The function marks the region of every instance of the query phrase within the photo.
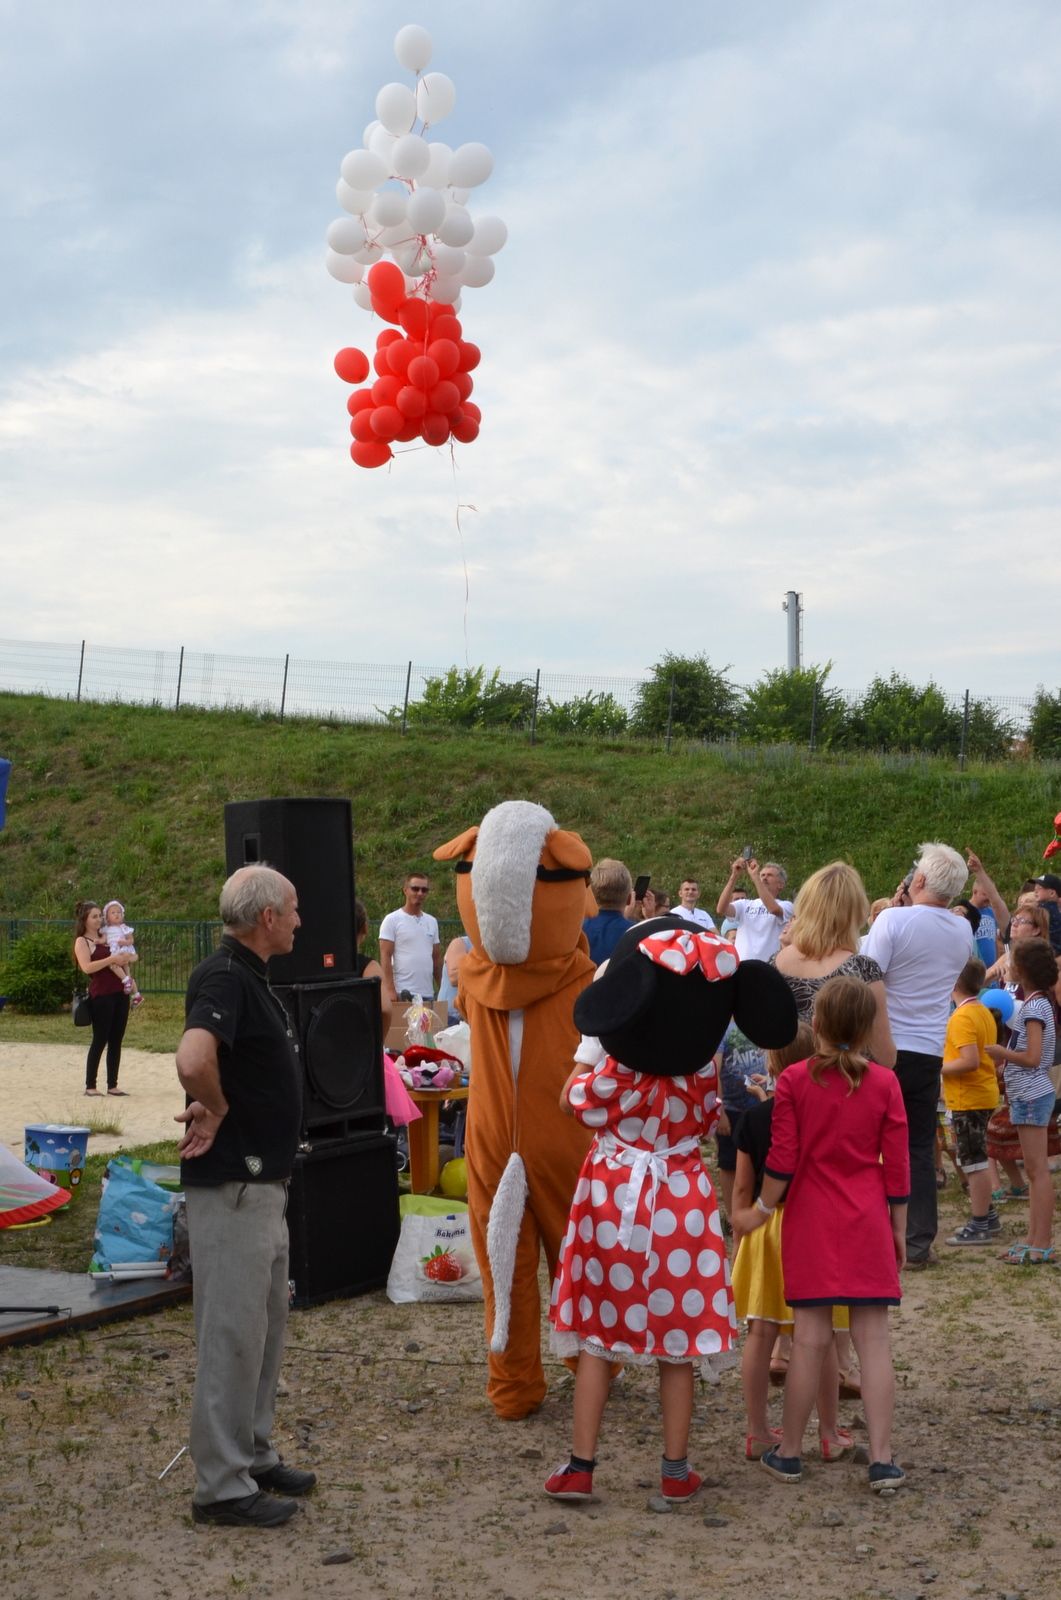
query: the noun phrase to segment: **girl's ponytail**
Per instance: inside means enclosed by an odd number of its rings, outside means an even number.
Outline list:
[[[826,1070],[836,1068],[846,1080],[851,1092],[858,1088],[868,1064],[865,1048],[876,1018],[876,997],[868,986],[857,978],[835,977],[824,984],[815,998],[814,1013],[815,1054],[807,1070],[817,1084]]]

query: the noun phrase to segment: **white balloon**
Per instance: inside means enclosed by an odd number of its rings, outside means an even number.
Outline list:
[[[406,219],[397,224],[386,228],[379,229],[374,238],[383,246],[388,248],[409,242],[413,237],[411,227]]]
[[[473,236],[474,224],[470,215],[463,207],[448,204],[444,220],[436,230],[438,237],[444,244],[456,247],[465,247]]]
[[[407,215],[409,222],[416,232],[424,234],[434,232],[443,221],[446,211],[446,201],[439,191],[428,188],[418,188],[409,198],[407,206]]]
[[[417,25],[410,24],[402,27],[397,34],[394,41],[394,51],[399,64],[407,70],[416,73],[420,73],[430,60],[432,52],[432,40],[427,30]]]
[[[430,125],[438,122],[451,113],[456,102],[456,90],[451,78],[441,73],[436,72],[425,74],[418,83],[415,96],[416,110],[422,121]]]
[[[378,119],[373,119],[365,128],[363,134],[363,146],[367,149],[371,149],[371,141],[373,136],[382,126]]]
[[[405,194],[395,189],[387,189],[374,196],[371,213],[373,221],[381,227],[392,227],[405,221],[407,201]]]
[[[435,244],[432,248],[435,266],[442,276],[457,278],[465,267],[466,258],[465,251],[443,244]]]
[[[360,220],[352,216],[337,219],[329,225],[326,236],[329,247],[339,254],[351,256],[364,247],[366,240],[365,228]]]
[[[430,255],[427,249],[418,245],[408,270],[419,278],[433,269]]]
[[[341,165],[342,177],[352,189],[360,191],[372,190],[389,176],[389,172],[383,161],[369,150],[356,150],[348,153],[343,159]]]
[[[470,191],[467,187],[453,186],[449,186],[449,198],[455,205],[465,206],[469,198]]]
[[[363,248],[354,254],[353,259],[367,266],[371,265],[382,258],[382,247],[374,241],[367,241]]]
[[[459,297],[461,285],[456,279],[439,276],[432,283],[430,287],[430,297],[438,302],[452,305]]]
[[[427,142],[417,134],[407,133],[397,139],[392,152],[392,170],[397,176],[407,179],[421,178],[426,172],[430,161],[430,148]]]
[[[493,169],[493,157],[489,149],[481,143],[468,143],[459,147],[454,153],[450,174],[451,185],[473,188],[479,185],[488,179]]]
[[[468,255],[461,277],[462,282],[469,287],[483,287],[493,279],[495,272],[495,263],[489,256],[476,256]]]
[[[353,297],[356,303],[362,308],[370,311],[373,309],[371,291],[368,285],[362,282],[357,284],[353,292]]]
[[[427,169],[421,176],[421,181],[424,186],[442,189],[448,184],[453,151],[446,143],[436,141],[428,144],[430,159]]]
[[[336,190],[337,199],[342,208],[353,216],[360,216],[371,209],[374,199],[373,191],[364,191],[353,189],[344,179],[340,178],[337,183]]]
[[[326,253],[325,266],[330,275],[338,281],[345,283],[354,283],[359,282],[362,275],[362,268],[348,255],[341,255],[330,249]]]
[[[380,159],[388,176],[392,173],[392,161],[393,149],[396,142],[396,136],[380,125],[372,134],[370,146],[371,152]]]
[[[504,246],[508,236],[507,226],[501,218],[494,216],[484,216],[475,220],[473,237],[467,247],[469,255],[482,256],[492,256]]]
[[[412,126],[417,114],[417,104],[416,97],[412,90],[403,84],[393,82],[382,86],[376,97],[375,107],[377,116],[387,130],[396,135],[405,134]]]

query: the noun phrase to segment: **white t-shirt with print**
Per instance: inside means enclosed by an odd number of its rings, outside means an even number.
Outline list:
[[[897,1049],[942,1057],[954,983],[966,962],[977,953],[970,924],[944,907],[919,904],[908,907],[888,907],[876,917],[867,937],[864,954],[876,961],[883,971],[889,1024]]]
[[[736,926],[735,947],[740,958],[767,961],[779,950],[781,932],[793,916],[793,902],[778,899],[782,912],[781,918],[772,914],[760,898],[733,901],[731,914]]]
[[[679,903],[676,907],[673,907],[670,914],[679,916],[688,921],[694,922],[708,931],[715,931],[716,925],[710,914],[698,906],[688,910]]]
[[[434,917],[427,912],[415,917],[400,908],[384,917],[380,925],[379,938],[393,942],[393,970],[395,989],[398,995],[405,991],[423,998],[432,998],[434,991],[433,950],[440,942],[438,924]]]

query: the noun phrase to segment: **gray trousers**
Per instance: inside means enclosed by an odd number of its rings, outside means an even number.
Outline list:
[[[186,1193],[197,1348],[197,1365],[189,1444],[197,1475],[194,1499],[199,1505],[243,1497],[258,1492],[250,1470],[266,1470],[279,1460],[271,1436],[288,1309],[288,1231],[286,1221],[287,1186],[285,1182],[247,1183],[232,1182],[210,1187],[187,1186]]]

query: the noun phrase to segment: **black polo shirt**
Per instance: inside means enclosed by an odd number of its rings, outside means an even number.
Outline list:
[[[186,999],[186,1027],[206,1030],[218,1039],[221,1088],[229,1107],[209,1152],[181,1163],[182,1185],[211,1186],[233,1181],[261,1182],[290,1178],[300,1131],[302,1104],[302,1074],[297,1041],[284,1007],[269,988],[266,963],[238,940],[225,934],[218,950],[201,962],[190,976]]]

